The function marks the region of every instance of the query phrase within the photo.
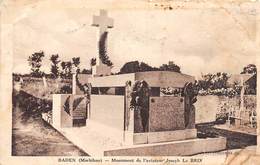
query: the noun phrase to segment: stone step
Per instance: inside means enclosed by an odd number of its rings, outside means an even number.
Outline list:
[[[143,144],[154,143],[167,142],[176,141],[180,140],[193,139],[197,138],[197,130],[195,129],[185,129],[183,130],[166,131],[154,132],[136,133],[133,134],[133,144]]]
[[[180,141],[168,142],[161,143],[147,144],[136,145],[129,147],[123,147],[115,149],[109,150],[104,151],[104,155],[107,156],[187,156],[201,153],[212,152],[220,151],[225,149],[226,147],[226,138],[222,137],[217,137],[219,138],[193,139]]]

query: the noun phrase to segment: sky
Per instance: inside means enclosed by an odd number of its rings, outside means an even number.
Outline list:
[[[241,5],[234,5],[231,7],[206,8],[162,10],[130,9],[108,9],[108,16],[114,19],[114,28],[108,30],[108,55],[114,64],[113,71],[117,73],[124,63],[135,60],[141,61],[157,67],[164,63],[171,61],[180,66],[182,73],[198,76],[206,73],[223,72],[227,72],[231,74],[236,74],[240,73],[245,65],[256,62],[256,54],[258,53],[256,47],[256,13],[255,8]],[[47,10],[35,7],[20,13],[19,18],[13,25],[13,50],[14,56],[13,71],[17,73],[28,73],[30,69],[27,62],[28,56],[37,51],[44,51],[45,55],[42,68],[45,72],[49,72],[50,68],[50,55],[58,53],[62,61],[67,61],[74,57],[80,57],[81,61],[80,67],[90,69],[89,60],[97,55],[98,28],[91,26],[92,22],[92,15],[99,15],[99,8],[52,8]]]

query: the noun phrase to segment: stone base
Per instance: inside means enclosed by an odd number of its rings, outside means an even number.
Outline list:
[[[162,143],[138,145],[130,147],[121,148],[110,150],[108,150],[104,151],[104,156],[187,156],[201,153],[210,152],[214,152],[224,150],[226,147],[226,138],[222,137],[218,137],[220,138],[194,139],[179,141]]]
[[[215,152],[223,150],[226,148],[226,138],[221,137],[217,138],[213,138],[201,139],[199,138],[183,140],[169,142],[165,142],[146,144],[141,144],[135,145],[122,142],[122,134],[121,136],[114,131],[110,129],[101,129],[95,124],[87,120],[87,124],[85,127],[81,127],[63,128],[52,125],[53,127],[61,133],[75,145],[82,149],[91,156],[185,156],[208,152]],[[152,135],[156,140],[165,140],[170,139],[174,140],[170,134],[167,134],[162,137]],[[195,130],[191,130],[192,133],[188,136],[192,137]],[[112,134],[116,137],[108,136],[108,132]],[[107,130],[105,131],[98,131],[100,130]],[[176,138],[181,136],[175,136]],[[187,132],[183,134],[187,134]]]
[[[70,127],[85,126],[86,124],[87,110],[87,106],[86,102],[87,102],[85,95],[62,94],[61,94],[53,94],[53,100],[52,117],[52,121],[51,121],[53,126],[58,128],[61,127]],[[42,119],[46,118],[44,114]]]
[[[108,66],[103,64],[99,64],[101,65],[96,65],[92,67],[92,75],[95,76],[106,76],[111,75],[111,67]]]
[[[191,139],[195,139],[197,136],[197,130],[195,129],[187,129],[183,130],[168,131],[154,132],[138,133],[134,133],[133,136],[133,144],[146,144],[153,143],[166,142],[182,140]]]

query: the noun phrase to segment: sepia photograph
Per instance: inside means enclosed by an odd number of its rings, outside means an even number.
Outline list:
[[[243,2],[201,1],[179,1],[137,0],[118,3],[107,0],[103,2],[85,1],[66,2],[56,1],[24,1],[23,2],[13,1],[2,1],[3,5],[11,5],[12,9],[8,13],[15,11],[10,19],[14,19],[11,27],[12,55],[12,79],[11,124],[11,157],[41,157],[55,156],[57,164],[61,162],[118,163],[151,163],[166,164],[189,163],[202,163],[206,156],[220,157],[227,164],[236,162],[240,158],[230,156],[245,153],[252,156],[257,152],[257,72],[259,49],[256,44],[258,29],[257,20],[258,8],[253,1]],[[245,161],[253,162],[248,155]],[[142,158],[140,162],[136,157]],[[185,157],[181,159],[173,157]]]

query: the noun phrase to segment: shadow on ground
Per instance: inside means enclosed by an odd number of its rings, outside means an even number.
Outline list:
[[[214,137],[222,136],[227,138],[227,148],[228,150],[233,149],[239,149],[244,148],[248,146],[256,145],[257,141],[257,136],[244,133],[242,133],[231,131],[220,129],[214,128],[215,123],[206,123],[204,124],[200,124],[196,125],[197,130],[198,132],[198,136],[199,138]]]
[[[67,139],[61,134],[42,120],[41,115],[42,112],[46,112],[51,110],[52,104],[50,100],[44,100],[36,97],[25,92],[21,90],[19,92],[14,90],[13,95],[12,130],[12,155],[15,156],[89,156],[86,153],[74,145]]]

